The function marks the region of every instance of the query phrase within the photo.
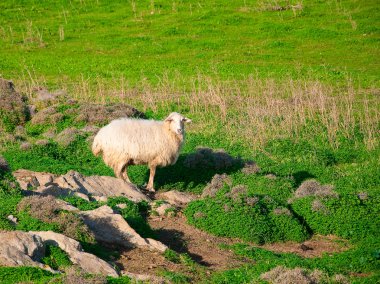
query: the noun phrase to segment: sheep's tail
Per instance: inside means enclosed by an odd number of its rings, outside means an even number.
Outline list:
[[[98,156],[102,151],[101,143],[97,143],[99,142],[95,139],[92,145],[92,151],[95,156]]]

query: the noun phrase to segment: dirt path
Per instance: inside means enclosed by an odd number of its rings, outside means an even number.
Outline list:
[[[191,226],[187,224],[185,217],[178,215],[180,216],[169,218],[150,218],[149,223],[152,228],[156,230],[159,240],[175,251],[181,253],[186,253],[195,261],[211,270],[222,270],[240,266],[246,262],[244,260],[240,259],[231,251],[219,248],[221,244],[233,244],[235,241],[228,238],[224,238],[213,236],[205,232]]]
[[[232,251],[220,248],[221,244],[231,245],[242,241],[235,239],[216,237],[187,224],[186,219],[181,213],[175,217],[149,217],[148,221],[150,225],[157,233],[157,239],[178,253],[187,253],[194,261],[202,266],[206,274],[210,274],[213,271],[225,270],[241,266],[248,263],[254,264],[254,260],[237,257]],[[117,262],[118,266],[123,270],[133,273],[149,275],[153,276],[162,274],[164,270],[185,274],[191,277],[197,277],[191,269],[182,264],[173,263],[165,258],[161,253],[146,250],[139,248],[123,251],[121,257]],[[326,252],[330,253],[343,251],[349,248],[347,242],[334,236],[315,236],[301,244],[292,242],[269,244],[260,247],[276,252],[283,252],[294,253],[303,257],[319,257]],[[252,244],[252,246],[259,247],[259,246]]]

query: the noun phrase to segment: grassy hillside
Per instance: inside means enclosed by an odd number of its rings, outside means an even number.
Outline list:
[[[255,264],[232,270],[222,271],[201,279],[215,283],[235,283],[260,282],[260,275],[279,265],[291,268],[318,269],[326,273],[326,283],[338,283],[333,278],[338,273],[355,283],[374,283],[379,280],[380,262],[379,207],[380,185],[380,128],[379,109],[380,7],[378,1],[333,0],[323,1],[264,0],[250,1],[191,1],[4,1],[0,2],[0,76],[14,81],[17,89],[31,100],[39,87],[62,90],[79,102],[68,105],[64,100],[56,107],[57,123],[46,121],[36,124],[31,121],[25,122],[23,134],[18,133],[14,125],[0,135],[0,152],[14,170],[22,168],[63,174],[73,169],[87,175],[113,175],[112,171],[90,152],[87,134],[82,134],[64,147],[51,139],[45,144],[35,144],[49,132],[58,133],[69,127],[82,128],[85,124],[78,121],[71,110],[89,102],[114,103],[123,102],[134,106],[151,118],[163,119],[171,110],[181,112],[194,121],[187,129],[187,141],[176,165],[157,170],[155,185],[159,191],[175,189],[199,194],[211,182],[214,175],[226,173],[229,179],[214,196],[192,202],[184,211],[190,224],[216,235],[239,238],[244,242],[260,244],[291,240],[300,242],[316,234],[333,234],[347,240],[350,246],[348,251],[326,255],[310,260],[290,254],[278,254],[244,244],[228,247],[238,255],[253,259]],[[0,229],[14,229],[5,218],[8,213],[23,219],[24,230],[30,229],[30,216],[14,211],[22,195],[3,189],[13,180],[8,175],[0,178],[2,210]],[[311,194],[299,197],[295,196],[301,185],[310,178],[317,181],[314,190],[327,190],[326,195]],[[148,180],[148,170],[143,165],[129,168],[131,179],[140,186]],[[133,218],[135,227],[154,235],[138,217],[138,206],[132,203],[124,218]],[[244,173],[244,162],[254,160],[260,169],[252,173]],[[74,204],[95,209],[99,204],[81,204],[76,200],[68,200]],[[26,141],[32,144],[27,150],[19,147]],[[200,152],[199,146],[211,148]],[[5,268],[0,277],[10,272]]]
[[[125,86],[134,86],[143,79],[154,85],[159,84],[165,74],[170,77],[178,75],[186,80],[195,78],[199,74],[225,80],[240,79],[252,74],[265,78],[283,78],[292,77],[344,83],[348,76],[362,86],[378,86],[379,42],[379,32],[380,8],[377,1],[280,1],[271,0],[243,1],[208,1],[204,3],[193,1],[5,1],[0,4],[0,53],[3,59],[0,64],[1,75],[16,80],[31,79],[58,86],[64,82],[75,84],[82,80],[93,82],[104,80],[106,85],[124,82]],[[177,88],[183,87],[177,82]]]

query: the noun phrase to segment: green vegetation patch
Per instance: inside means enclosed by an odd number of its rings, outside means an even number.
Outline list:
[[[67,254],[63,250],[56,246],[50,245],[46,246],[45,255],[42,259],[41,262],[49,266],[53,269],[56,270],[62,270],[67,267],[72,265],[72,264]]]
[[[245,283],[253,281],[257,281],[262,274],[271,270],[276,267],[281,266],[289,268],[294,268],[299,267],[310,270],[318,269],[325,273],[331,277],[337,274],[343,274],[353,283],[374,283],[379,279],[380,275],[378,272],[380,267],[378,252],[375,247],[379,245],[379,240],[374,239],[370,239],[353,249],[339,253],[326,253],[323,257],[313,258],[303,258],[294,254],[288,253],[275,253],[261,248],[253,247],[243,244],[237,244],[232,246],[228,246],[228,249],[233,249],[236,254],[249,258],[255,261],[254,265],[217,273],[212,276],[211,283],[230,283],[231,280],[234,283]],[[355,275],[366,274],[365,278],[358,276],[353,276]]]
[[[380,239],[380,234],[379,230],[380,226],[380,196],[363,193],[360,195],[354,195],[350,194],[342,196],[338,198],[328,198],[308,197],[296,200],[292,205],[293,210],[300,216],[302,216],[313,232],[325,235],[332,234],[348,239],[354,239],[359,241],[369,236],[375,236]]]
[[[187,217],[190,224],[220,236],[237,237],[249,241],[261,244],[269,242],[284,241],[291,240],[300,242],[306,239],[309,235],[307,230],[291,212],[286,208],[282,208],[281,205],[270,197],[261,195],[243,197],[239,202],[229,198],[220,193],[216,198],[208,198],[191,202],[185,211]]]
[[[22,168],[37,171],[44,171],[59,174],[65,174],[70,170],[74,170],[86,175],[92,175],[96,174],[103,175],[112,175],[112,170],[102,163],[100,158],[94,156],[91,151],[85,136],[78,136],[75,140],[67,146],[62,146],[53,141],[49,141],[49,143],[45,145],[34,145],[28,150],[22,150],[17,144],[8,148],[3,154],[6,159],[10,164],[13,170]]]
[[[11,284],[25,282],[30,282],[38,284],[46,283],[54,277],[54,274],[45,270],[39,268],[31,267],[0,267],[0,282],[4,284]]]

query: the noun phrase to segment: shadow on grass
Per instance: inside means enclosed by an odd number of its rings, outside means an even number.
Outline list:
[[[302,183],[304,181],[308,179],[316,178],[316,176],[306,171],[299,171],[293,174],[293,175],[295,183],[295,187],[298,188]]]
[[[172,250],[176,252],[181,254],[185,253],[194,261],[199,264],[207,267],[211,265],[210,264],[203,260],[203,257],[197,254],[191,253],[188,251],[186,241],[184,238],[184,233],[180,231],[173,229],[158,229],[154,231],[156,233],[158,237],[157,239],[161,242],[166,245]]]
[[[155,184],[156,188],[167,187],[168,185],[171,187],[175,186],[178,190],[196,189],[205,185],[209,182],[215,174],[223,174],[221,173],[231,174],[240,170],[244,167],[245,161],[239,157],[234,157],[221,150],[213,150],[209,148],[198,148],[195,152],[180,155],[176,164],[174,165],[162,168],[158,168],[155,177]],[[148,179],[148,173],[147,171],[146,179]]]

